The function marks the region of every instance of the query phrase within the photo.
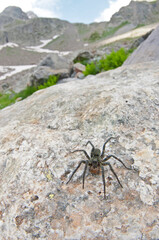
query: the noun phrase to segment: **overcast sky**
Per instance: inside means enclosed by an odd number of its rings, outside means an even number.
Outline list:
[[[90,23],[96,21],[109,21],[111,16],[116,12],[123,6],[125,6],[129,4],[131,0],[0,0],[0,12],[1,12],[8,6],[16,6],[21,7],[24,12],[28,11],[32,11],[38,15],[40,17],[54,17],[69,21],[70,22],[75,22]]]

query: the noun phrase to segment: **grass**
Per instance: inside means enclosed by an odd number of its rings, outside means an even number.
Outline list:
[[[57,82],[59,77],[57,76],[50,76],[46,82],[44,84],[37,87],[33,86],[28,86],[23,90],[18,93],[16,93],[13,91],[10,93],[8,93],[4,94],[0,93],[0,109],[2,109],[10,105],[15,103],[16,101],[25,99],[26,98],[31,95],[35,92],[41,89],[42,89],[55,85]]]
[[[144,25],[146,24],[139,24],[134,28],[136,29],[142,27],[146,26]]]
[[[111,35],[112,35],[118,30],[124,26],[130,23],[127,21],[124,22],[117,26],[113,28],[109,28],[108,30],[103,32],[102,34],[102,38],[105,38]]]
[[[99,40],[100,40],[107,37],[112,35],[118,30],[124,26],[130,23],[127,21],[126,21],[117,26],[113,28],[111,27],[109,28],[101,34],[100,34],[96,31],[92,33],[88,40],[89,42],[93,42]]]
[[[79,34],[82,35],[86,34],[88,32],[88,28],[85,24],[79,23],[75,23],[75,25],[77,28]]]

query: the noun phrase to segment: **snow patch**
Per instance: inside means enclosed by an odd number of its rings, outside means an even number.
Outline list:
[[[88,43],[86,43],[85,42],[84,47],[87,47],[88,45]]]
[[[1,80],[7,79],[6,78],[18,73],[22,71],[30,69],[36,67],[36,65],[24,65],[20,66],[0,66],[0,72],[4,73],[6,74],[4,74],[0,77],[0,81]]]
[[[37,46],[30,46],[23,48],[24,50],[37,52],[40,53],[55,53],[59,55],[60,56],[64,56],[69,54],[70,52],[71,51],[67,51],[61,52],[57,50],[52,50],[45,48],[46,49],[42,48],[47,46],[46,45],[52,41],[53,40],[54,40],[60,36],[58,35],[54,35],[52,39],[45,40],[41,40],[42,44],[41,44]]]
[[[1,50],[6,47],[11,47],[12,48],[20,46],[18,44],[9,42],[10,43],[3,44],[5,45],[0,45],[0,50]]]

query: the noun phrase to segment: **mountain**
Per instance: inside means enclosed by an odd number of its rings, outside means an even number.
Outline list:
[[[29,11],[25,14],[27,14],[28,18],[32,19],[33,18],[37,18],[38,17],[33,11]]]
[[[3,12],[2,11],[2,15],[5,15],[10,17],[14,19],[20,19],[24,20],[28,19],[28,18],[27,14],[22,11],[21,8],[14,6],[10,6],[6,8],[5,8]]]
[[[17,25],[18,21],[19,20],[24,21],[29,19],[26,13],[24,13],[21,9],[21,8],[13,6],[8,6],[10,7],[5,8],[3,12],[1,13],[0,14],[0,30],[3,34],[6,30],[7,32],[8,26],[9,28],[9,29]],[[0,41],[1,43],[2,41],[2,40]]]
[[[75,50],[83,48],[85,44],[88,44],[93,41],[100,41],[101,39],[108,38],[112,36],[124,33],[142,25],[147,25],[159,21],[159,0],[152,2],[145,2],[131,1],[129,5],[120,9],[117,13],[114,14],[109,22],[93,23],[89,24],[75,23],[71,23],[67,21],[62,20],[53,18],[39,18],[32,14],[31,15],[24,13],[21,9],[17,7],[11,6],[5,9],[0,15],[0,44],[4,44],[7,42],[13,42],[18,44],[21,46],[34,46],[40,44],[41,40],[45,40],[52,39],[47,46],[47,48],[52,49],[63,51],[66,50],[66,51]],[[58,38],[54,39],[53,36],[58,36]]]
[[[127,21],[132,24],[133,24],[135,28],[136,26],[145,24],[144,25],[159,21],[159,1],[148,2],[146,1],[131,1],[129,5],[125,7],[122,7],[118,12],[113,15],[110,21],[110,23],[114,25],[118,25],[122,23],[123,21]]]

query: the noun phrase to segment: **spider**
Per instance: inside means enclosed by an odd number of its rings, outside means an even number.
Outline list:
[[[101,168],[102,172],[102,178],[104,189],[104,199],[106,199],[106,188],[104,170],[104,166],[109,166],[110,169],[116,178],[121,188],[123,188],[122,184],[121,184],[117,175],[109,162],[106,162],[111,158],[113,158],[120,162],[126,169],[131,170],[133,169],[128,167],[119,159],[119,158],[114,155],[108,155],[105,157],[104,158],[105,148],[106,144],[114,137],[110,137],[104,144],[101,153],[100,149],[94,147],[94,146],[91,141],[89,141],[86,143],[86,147],[89,143],[90,144],[92,148],[90,156],[88,154],[85,150],[81,149],[73,151],[72,153],[77,152],[83,152],[88,160],[84,160],[80,161],[78,165],[72,173],[69,179],[66,184],[68,184],[71,180],[73,176],[82,164],[85,164],[85,167],[83,173],[83,190],[84,188],[85,177],[86,171],[88,166],[94,169]]]

